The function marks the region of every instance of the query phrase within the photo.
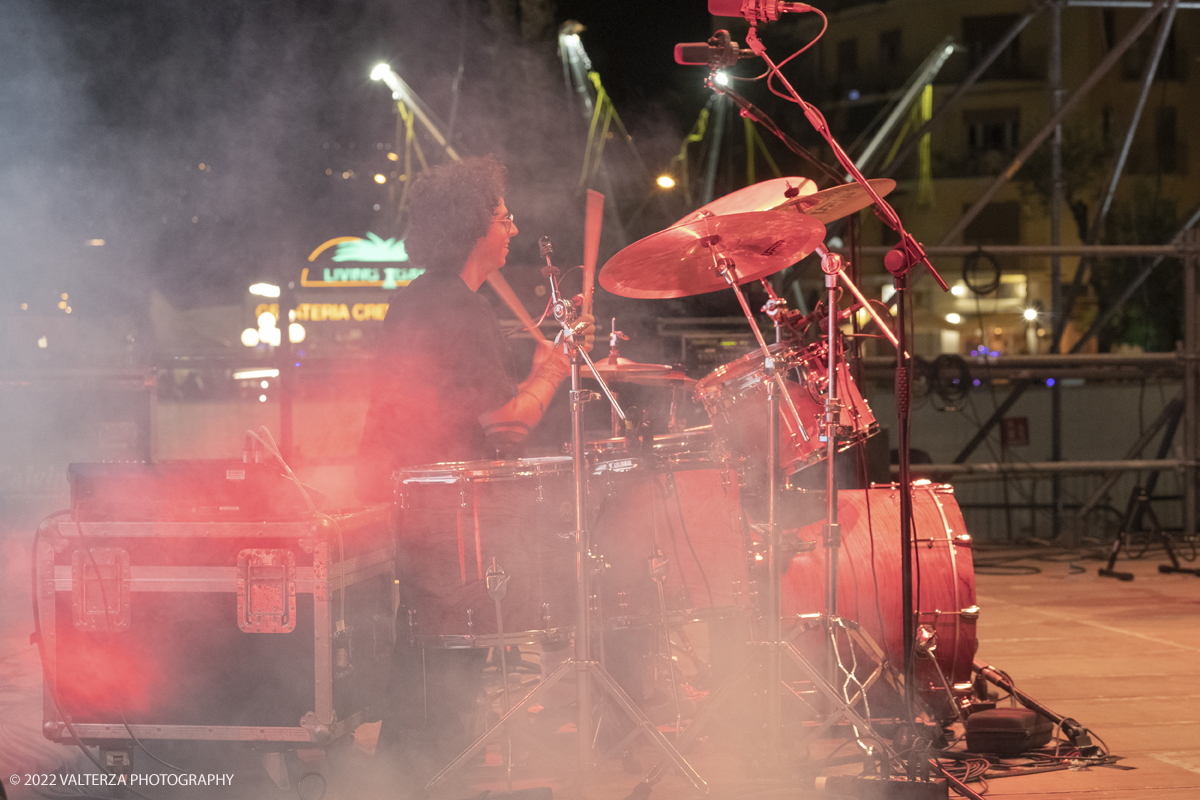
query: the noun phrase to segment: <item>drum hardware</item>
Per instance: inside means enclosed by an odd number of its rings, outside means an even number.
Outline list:
[[[576,676],[577,706],[577,741],[579,769],[586,772],[591,765],[593,720],[592,680],[624,713],[683,774],[698,791],[707,792],[707,784],[599,663],[593,660],[591,639],[592,561],[586,515],[587,479],[583,411],[586,403],[600,397],[595,393],[581,389],[582,365],[586,364],[603,393],[623,421],[627,418],[593,361],[581,347],[572,347],[571,352],[572,467],[574,477],[577,617],[573,657],[564,661],[537,687],[517,704],[510,707],[500,720],[425,784],[428,790],[480,751],[498,730],[510,723],[518,711],[528,706],[570,672]],[[561,326],[563,339],[570,343],[578,332],[574,327],[579,310],[560,293],[558,271],[551,262],[552,248],[549,238],[541,237],[540,251],[547,264],[542,273],[549,280],[554,316]]]
[[[499,654],[502,686],[503,710],[507,713],[510,707],[509,680],[507,665],[507,646],[505,642],[503,620],[502,602],[507,592],[509,577],[499,566],[495,557],[486,573],[485,583],[487,592],[494,602],[498,646],[496,650]],[[504,745],[507,787],[510,794],[513,788],[512,779],[512,750],[511,737],[506,729]]]

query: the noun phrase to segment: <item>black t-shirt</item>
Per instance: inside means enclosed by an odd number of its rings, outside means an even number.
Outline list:
[[[494,457],[488,452],[479,416],[502,407],[518,393],[512,354],[487,299],[470,290],[459,275],[424,274],[393,296],[378,346],[369,407],[359,454],[357,491],[363,501],[378,502],[392,499],[392,473],[397,467]]]

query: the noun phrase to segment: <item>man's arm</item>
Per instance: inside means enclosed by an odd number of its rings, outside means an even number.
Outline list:
[[[480,415],[479,420],[489,443],[502,453],[520,444],[540,421],[558,387],[570,373],[570,360],[561,350],[548,343],[540,343],[535,350],[532,369],[527,379],[519,384],[517,394],[499,409]],[[590,351],[594,336],[594,323],[589,317],[587,326],[584,330],[586,338],[585,347]]]

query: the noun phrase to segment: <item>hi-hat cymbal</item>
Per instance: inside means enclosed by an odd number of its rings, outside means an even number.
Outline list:
[[[794,200],[787,201],[787,205],[794,206],[803,213],[816,219],[823,224],[828,224],[872,205],[874,201],[864,188],[858,183],[850,183],[811,193]],[[867,182],[881,197],[886,196],[895,188],[896,182],[890,179],[872,179]]]
[[[669,365],[639,363],[619,356],[615,362],[607,358],[594,361],[598,373],[608,382],[653,385],[676,382],[695,383],[694,379],[688,377],[681,371]],[[582,378],[594,378],[592,371],[585,365],[582,370]]]
[[[713,252],[734,261],[737,283],[746,283],[777,272],[795,263],[813,251],[823,240],[824,224],[789,205],[778,209],[710,217],[679,225],[651,235],[628,246],[609,259],[599,274],[599,282],[609,292],[626,297],[663,299],[695,295],[725,288],[729,285],[714,267]]]
[[[673,227],[702,219],[708,217],[773,209],[795,199],[811,195],[817,191],[817,184],[808,178],[793,176],[767,180],[748,186],[716,199],[694,211],[672,224]]]

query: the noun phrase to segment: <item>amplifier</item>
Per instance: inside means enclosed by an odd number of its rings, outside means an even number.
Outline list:
[[[289,521],[307,519],[312,514],[298,486],[273,464],[229,460],[187,460],[154,462],[75,463],[68,466],[73,518],[80,521],[177,522],[202,521]],[[319,509],[324,498],[317,490],[305,487]]]

